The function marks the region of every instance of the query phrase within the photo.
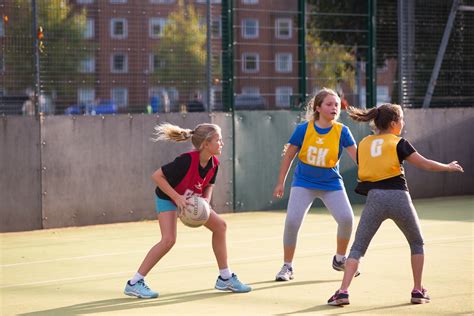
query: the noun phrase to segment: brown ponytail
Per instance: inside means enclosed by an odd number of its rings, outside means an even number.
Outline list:
[[[348,107],[347,112],[351,119],[361,122],[372,122],[378,130],[382,131],[387,130],[392,122],[397,122],[401,119],[402,110],[401,106],[397,104],[387,104],[389,103],[374,108],[368,109],[363,109],[352,107]]]

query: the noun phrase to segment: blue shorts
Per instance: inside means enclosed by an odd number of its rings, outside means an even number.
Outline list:
[[[172,211],[176,211],[177,209],[176,205],[170,200],[165,200],[160,198],[155,195],[155,200],[156,212],[158,213]]]

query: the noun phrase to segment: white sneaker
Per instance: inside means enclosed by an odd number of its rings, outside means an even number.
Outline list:
[[[292,267],[290,267],[284,264],[278,274],[276,275],[275,280],[276,281],[288,281],[293,279],[293,271]]]

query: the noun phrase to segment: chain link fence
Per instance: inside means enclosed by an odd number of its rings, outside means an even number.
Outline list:
[[[247,110],[259,109],[272,110],[297,108],[316,91],[322,87],[335,88],[343,97],[343,104],[370,108],[376,95],[375,103],[396,102],[408,107],[429,107],[472,106],[474,102],[474,0],[468,0],[377,0],[374,13],[369,10],[372,0],[363,1],[301,0],[145,0],[3,0],[0,7],[0,114],[98,114],[194,111]],[[368,85],[374,79],[367,66],[375,66],[376,86]],[[375,28],[370,28],[368,21],[375,17]],[[370,36],[376,36],[375,47],[370,44]],[[377,54],[371,59],[368,52],[374,48]]]

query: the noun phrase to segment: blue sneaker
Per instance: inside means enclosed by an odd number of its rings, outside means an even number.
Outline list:
[[[158,293],[151,290],[145,283],[143,279],[139,280],[136,284],[132,285],[127,280],[126,286],[124,292],[124,294],[131,296],[135,296],[135,297],[148,299],[152,298],[156,298],[160,295]]]
[[[233,273],[231,278],[225,280],[219,276],[216,281],[215,288],[216,289],[224,291],[231,291],[237,293],[242,293],[249,292],[251,291],[251,287],[242,283],[239,279],[238,281],[237,275]]]

